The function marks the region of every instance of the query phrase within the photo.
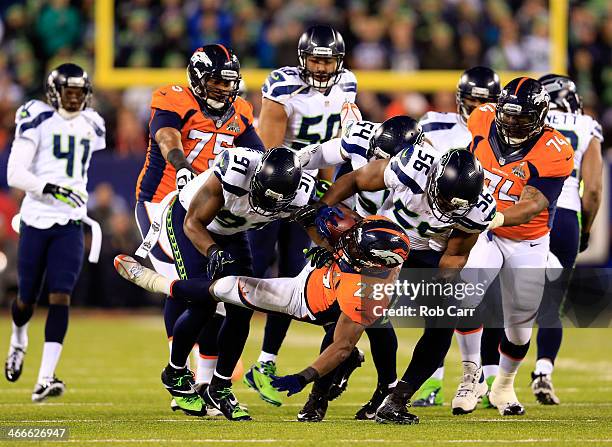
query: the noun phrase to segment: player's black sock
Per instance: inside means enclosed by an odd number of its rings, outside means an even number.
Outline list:
[[[526,355],[528,351],[530,344],[529,340],[525,345],[517,345],[508,340],[508,339],[504,331],[500,345],[499,349],[501,353],[512,359],[518,360],[522,360]]]
[[[397,379],[396,364],[396,355],[398,347],[397,337],[392,326],[380,328],[368,328],[365,330],[369,338],[371,351],[373,362],[376,368],[378,376],[378,383],[387,384],[393,383]]]
[[[402,404],[406,404],[418,389],[420,387],[415,387],[414,384],[407,382],[402,379],[399,381],[391,394],[391,399],[397,403]]]
[[[215,313],[215,315],[209,320],[200,333],[198,338],[199,352],[202,355],[208,357],[218,356],[218,338],[219,332],[225,317],[222,315]]]
[[[173,329],[176,322],[182,313],[186,310],[187,306],[185,302],[180,300],[175,299],[167,298],[164,305],[164,320],[167,336],[170,337],[173,335]]]
[[[210,386],[211,389],[219,389],[228,388],[232,386],[231,379],[227,379],[219,377],[218,375],[214,374],[211,381]]]
[[[277,355],[284,340],[292,319],[286,315],[268,314],[267,316],[263,342],[262,345],[262,351],[271,354]]]
[[[499,365],[499,348],[504,330],[503,328],[488,328],[484,327],[481,339],[481,353],[482,365]]]
[[[451,327],[447,328],[425,328],[423,334],[415,346],[411,360],[401,380],[407,383],[410,389],[418,390],[423,383],[433,374],[445,357],[451,344],[454,328]]]
[[[226,377],[231,377],[235,367],[242,353],[249,333],[250,325],[250,320],[253,313],[252,310],[228,304],[225,304],[226,316],[219,332],[218,338],[219,356],[217,365],[215,371],[220,375]]]
[[[12,319],[16,326],[20,327],[27,323],[31,318],[34,311],[34,307],[30,305],[25,305],[21,310],[17,304],[17,300],[13,301],[11,308]]]
[[[50,342],[63,343],[64,338],[68,328],[69,312],[69,307],[65,305],[50,304],[46,321],[45,330],[45,342]]]
[[[212,303],[217,304],[209,290],[212,281],[202,278],[195,278],[191,279],[175,281],[172,286],[172,299],[180,300],[184,300],[196,303],[208,304]]]
[[[563,332],[562,328],[541,328],[538,329],[537,340],[537,359],[546,358],[550,359],[553,364],[561,345]]]
[[[189,307],[177,320],[173,330],[173,339],[171,357],[171,363],[177,367],[183,367],[187,362],[188,357],[195,343],[202,328],[207,322],[211,315],[210,309],[199,307]]]

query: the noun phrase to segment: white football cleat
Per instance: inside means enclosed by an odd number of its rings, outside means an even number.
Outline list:
[[[453,415],[469,414],[475,410],[481,397],[485,395],[488,390],[488,386],[482,378],[482,368],[475,363],[470,361],[463,361],[463,376],[462,381],[459,385],[456,394],[451,403]]]
[[[114,266],[118,273],[125,279],[148,291],[157,293],[170,294],[170,290],[171,280],[142,265],[135,259],[130,256],[121,254],[114,258]]]
[[[525,410],[523,405],[519,402],[514,390],[513,383],[513,379],[515,375],[504,374],[500,372],[496,377],[492,385],[489,395],[489,402],[496,407],[502,416],[525,415]]]

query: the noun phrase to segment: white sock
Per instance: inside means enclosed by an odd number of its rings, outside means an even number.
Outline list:
[[[57,364],[59,360],[61,354],[62,348],[62,344],[55,342],[45,342],[44,344],[41,364],[38,377],[38,383],[42,383],[46,380],[53,378]]]
[[[455,331],[455,335],[461,352],[462,361],[466,362],[467,361],[475,363],[477,365],[481,364],[480,354],[481,346],[482,327],[478,330],[469,332],[470,333],[462,333],[458,331]]]
[[[543,374],[548,375],[552,374],[554,367],[553,363],[548,359],[539,359],[536,361],[535,374]]]
[[[490,377],[492,376],[496,376],[498,373],[498,365],[484,365],[483,368],[483,374],[485,378],[485,380]]]
[[[499,373],[516,374],[521,364],[523,359],[514,359],[502,353],[500,353]]]
[[[210,384],[217,363],[218,357],[204,357],[200,354],[198,358],[197,366],[196,381],[197,383],[201,383]]]
[[[443,380],[444,376],[444,366],[437,368],[436,371],[432,374],[431,378],[437,379],[439,380]]]
[[[27,348],[28,342],[28,336],[27,331],[29,322],[24,324],[24,325],[20,327],[15,325],[14,321],[12,324],[12,332],[10,342],[11,346],[20,348],[24,350]]]
[[[511,392],[515,397],[514,387],[514,383],[516,372],[510,373],[503,371],[503,369],[500,369],[499,373],[496,377],[492,385],[492,391],[498,393]]]
[[[277,357],[277,355],[276,354],[272,354],[262,351],[261,351],[259,356],[258,358],[258,362],[270,362],[268,361],[275,362]]]

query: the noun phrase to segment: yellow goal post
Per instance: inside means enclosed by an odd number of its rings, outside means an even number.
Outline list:
[[[95,87],[106,89],[127,88],[137,86],[159,86],[167,84],[184,84],[186,80],[186,70],[178,69],[150,68],[149,69],[119,68],[114,66],[114,0],[95,0]],[[371,91],[385,93],[408,91],[418,91],[426,93],[454,90],[462,70],[420,70],[412,72],[401,72],[384,70],[370,71],[355,70],[359,91]],[[549,0],[549,31],[551,45],[550,58],[551,72],[562,74],[567,73],[568,21],[569,0]],[[260,89],[271,69],[242,69],[242,75],[248,89],[256,91]],[[503,84],[516,77],[521,76],[539,77],[543,73],[504,71],[499,74]]]

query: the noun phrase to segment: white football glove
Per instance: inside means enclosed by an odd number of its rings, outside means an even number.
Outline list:
[[[194,172],[189,169],[184,167],[179,169],[176,173],[176,187],[179,192],[186,186],[189,181],[193,180],[197,176]]]

